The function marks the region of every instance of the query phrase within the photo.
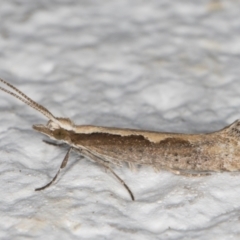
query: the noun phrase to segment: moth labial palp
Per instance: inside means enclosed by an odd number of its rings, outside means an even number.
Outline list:
[[[209,172],[232,171],[240,171],[240,119],[230,125],[216,132],[199,134],[185,134],[179,133],[157,132],[142,130],[103,127],[88,125],[76,125],[68,118],[59,118],[54,116],[50,111],[27,96],[11,84],[0,78],[0,82],[8,86],[11,90],[1,87],[1,90],[13,96],[41,113],[49,119],[47,125],[33,125],[33,129],[49,137],[54,140],[63,142],[70,146],[55,176],[49,183],[42,187],[35,189],[37,191],[42,190],[50,186],[57,178],[60,172],[67,164],[71,150],[76,150],[83,156],[89,158],[104,167],[116,177],[129,193],[132,200],[134,200],[134,196],[131,190],[121,178],[112,170],[111,166],[118,166],[125,162],[131,166],[138,165],[146,165],[158,169],[168,170],[176,174],[191,175],[204,175]]]

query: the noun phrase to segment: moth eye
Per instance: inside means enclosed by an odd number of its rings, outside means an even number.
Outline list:
[[[63,139],[65,135],[65,133],[60,129],[59,129],[55,131],[55,134],[54,134],[57,139]]]

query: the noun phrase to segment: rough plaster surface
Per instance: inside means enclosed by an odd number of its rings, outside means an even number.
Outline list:
[[[239,118],[240,94],[240,1],[219,0],[183,1],[176,0],[172,1],[165,0],[157,1],[126,0],[76,1],[71,0],[49,1],[11,0],[13,1],[1,1],[0,16],[0,76],[6,79],[58,116],[69,117],[79,124],[90,124],[164,131],[191,132],[205,132],[217,130]],[[45,123],[46,119],[37,112],[2,92],[0,98],[0,239],[9,239],[176,239],[240,239],[240,173],[218,173],[207,177],[189,178],[162,171],[156,173],[150,168],[141,168],[136,172],[132,172],[126,167],[114,169],[125,180],[135,194],[136,201],[132,202],[124,188],[110,175],[97,165],[73,153],[67,167],[55,185],[41,192],[35,192],[34,188],[42,186],[50,180],[58,168],[67,149],[48,145],[42,142],[45,137],[31,129],[32,124]]]

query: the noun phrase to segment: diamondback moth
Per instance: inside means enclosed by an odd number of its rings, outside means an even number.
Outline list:
[[[0,78],[0,82],[7,86],[12,90],[0,87],[1,90],[13,96],[41,113],[50,120],[45,124],[33,125],[33,129],[47,136],[56,141],[69,145],[69,148],[55,176],[49,183],[42,187],[35,189],[37,191],[42,190],[50,186],[57,178],[60,172],[67,164],[69,156],[71,150],[75,150],[83,156],[88,158],[102,166],[113,174],[127,190],[133,201],[134,196],[131,190],[121,178],[112,170],[111,166],[117,165],[121,167],[123,163],[128,163],[130,167],[137,165],[143,165],[152,166],[153,168],[171,171],[175,174],[190,175],[205,175],[211,172],[236,171],[240,171],[240,140],[240,119],[230,125],[216,132],[199,134],[189,134],[162,132],[158,132],[141,130],[94,126],[92,125],[76,125],[68,118],[60,118],[56,117],[44,107],[31,99],[11,84]]]

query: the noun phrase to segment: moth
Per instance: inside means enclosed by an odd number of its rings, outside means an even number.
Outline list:
[[[134,200],[134,196],[132,192],[125,182],[112,170],[112,166],[122,166],[125,162],[131,167],[141,165],[150,166],[156,169],[168,170],[175,174],[192,175],[205,175],[211,172],[232,171],[240,171],[240,119],[221,130],[215,132],[202,134],[187,134],[128,129],[95,126],[89,125],[76,125],[68,118],[62,118],[56,117],[47,109],[34,101],[12,85],[4,80],[0,79],[0,82],[4,84],[12,90],[0,87],[1,90],[13,96],[31,107],[35,109],[49,119],[46,125],[39,124],[33,125],[33,129],[53,139],[54,141],[67,144],[69,148],[56,174],[48,184],[34,190],[39,191],[50,186],[57,178],[60,172],[67,164],[70,152],[74,150],[86,157],[102,166],[113,174],[127,190],[132,200]]]

